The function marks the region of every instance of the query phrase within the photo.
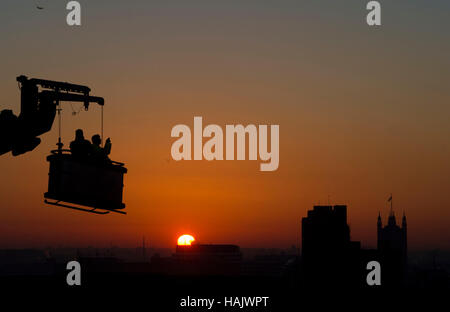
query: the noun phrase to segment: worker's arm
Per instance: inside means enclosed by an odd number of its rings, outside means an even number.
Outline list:
[[[108,138],[105,143],[104,150],[105,154],[108,155],[110,154],[112,146],[110,138]]]

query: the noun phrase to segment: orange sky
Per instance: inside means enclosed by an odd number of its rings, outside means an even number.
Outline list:
[[[395,211],[408,214],[409,245],[415,248],[450,248],[450,200],[447,194],[450,184],[450,105],[450,70],[448,33],[449,22],[441,12],[449,5],[437,0],[435,14],[416,9],[411,15],[405,15],[401,4],[390,4],[382,28],[375,31],[361,22],[364,8],[321,1],[316,4],[281,2],[277,7],[255,3],[243,5],[237,2],[218,5],[158,5],[141,2],[132,7],[111,0],[111,5],[88,4],[84,25],[77,29],[66,27],[58,10],[44,12],[45,18],[10,2],[0,14],[0,32],[2,36],[0,88],[0,109],[9,108],[19,113],[19,91],[14,78],[19,75],[80,83],[91,87],[92,94],[105,97],[105,135],[113,139],[112,159],[127,163],[124,198],[129,215],[98,216],[45,205],[42,196],[46,190],[48,167],[45,157],[57,141],[57,128],[42,137],[43,143],[33,152],[16,158],[4,154],[0,160],[0,248],[59,245],[137,246],[144,235],[152,246],[174,246],[179,234],[190,233],[201,243],[234,243],[246,247],[259,246],[289,247],[300,242],[300,221],[313,204],[330,202],[348,205],[352,239],[362,241],[364,246],[375,246],[377,212],[388,213],[387,197],[393,192]],[[259,161],[170,161],[171,127],[181,123],[193,126],[193,116],[203,116],[203,124],[280,124],[280,167],[274,172],[259,172]],[[67,147],[76,128],[83,127],[88,136],[100,131],[98,107],[71,117],[71,105],[66,103],[63,115],[63,139]],[[24,16],[24,22],[11,16]]]

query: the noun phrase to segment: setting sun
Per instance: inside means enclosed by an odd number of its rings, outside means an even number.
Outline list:
[[[193,236],[186,234],[179,236],[177,244],[180,245],[191,245],[192,242],[196,240],[195,239]]]

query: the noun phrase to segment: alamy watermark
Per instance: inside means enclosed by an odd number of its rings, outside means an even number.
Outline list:
[[[67,263],[66,268],[66,269],[71,271],[66,275],[66,281],[69,286],[80,285],[81,285],[81,266],[79,262],[77,261],[71,261]]]
[[[192,155],[191,138],[193,137],[193,160],[235,160],[235,146],[236,148],[236,160],[246,160],[246,147],[248,144],[248,160],[257,160],[259,154],[259,159],[264,162],[260,166],[260,171],[273,171],[278,169],[279,163],[279,125],[270,125],[270,144],[268,137],[269,125],[263,125],[256,126],[252,124],[246,126],[240,125],[226,125],[225,130],[225,141],[224,138],[224,132],[220,126],[215,124],[207,125],[203,130],[203,121],[202,117],[195,116],[194,119],[194,126],[193,135],[189,126],[182,124],[174,126],[171,131],[171,136],[179,138],[172,144],[171,151],[171,155],[174,160],[192,160]],[[203,143],[203,138],[210,138],[204,144]],[[246,139],[248,136],[248,143]]]
[[[66,17],[66,21],[67,25],[72,26],[81,26],[81,6],[79,2],[77,1],[69,1],[66,6],[66,9],[70,11],[69,12]]]
[[[366,9],[370,11],[368,13],[366,16],[366,21],[367,25],[372,26],[381,26],[381,5],[379,1],[369,1],[366,6]],[[67,25],[72,26],[81,26],[81,4],[77,1],[69,1],[66,6],[66,9],[69,11],[66,17],[66,21]]]

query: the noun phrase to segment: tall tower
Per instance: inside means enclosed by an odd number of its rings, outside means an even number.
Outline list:
[[[397,225],[394,211],[391,209],[388,219],[387,225],[383,227],[380,214],[378,217],[377,224],[377,234],[378,238],[377,243],[377,247],[381,260],[381,265],[385,272],[382,276],[382,284],[389,286],[397,286],[403,283],[406,271],[407,261],[407,233],[406,216],[403,214],[401,227]]]
[[[390,214],[388,218],[388,226],[396,226],[396,220],[394,212],[391,209]]]
[[[347,222],[347,206],[343,205],[332,205],[321,206],[319,205],[308,211],[306,217],[302,218],[302,281],[305,287],[310,287],[323,289],[325,287],[335,288],[344,286],[355,287],[359,287],[361,280],[361,267],[359,262],[361,250],[360,246],[360,242],[351,241],[350,236],[350,228]]]

